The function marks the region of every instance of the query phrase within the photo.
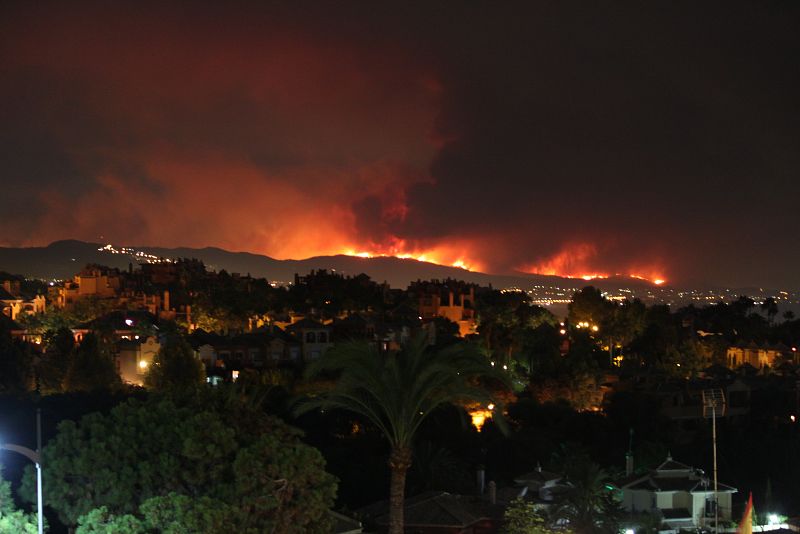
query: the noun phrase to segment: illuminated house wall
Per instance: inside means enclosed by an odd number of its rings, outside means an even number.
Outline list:
[[[732,346],[727,349],[727,360],[729,368],[736,368],[742,365],[748,364],[758,369],[762,368],[766,366],[772,367],[781,362],[791,352],[791,348],[781,345],[758,345],[752,343],[745,346]]]
[[[61,309],[69,307],[79,300],[86,297],[109,298],[116,296],[121,286],[119,274],[112,270],[103,270],[95,268],[87,268],[74,276],[73,280],[65,282],[61,285],[50,288],[49,293],[50,301],[56,308]]]
[[[160,345],[156,339],[152,336],[143,341],[137,340],[124,340],[119,342],[116,360],[118,372],[123,382],[135,385],[143,386],[144,376],[156,355],[160,349]]]
[[[622,505],[625,510],[631,512],[644,512],[660,515],[666,524],[675,529],[686,528],[694,528],[706,525],[714,518],[713,507],[707,506],[708,500],[713,500],[714,492],[713,480],[702,471],[675,461],[670,456],[659,467],[645,475],[633,475],[618,486],[622,492]],[[721,520],[730,520],[732,496],[737,489],[719,482],[718,489],[719,516]]]
[[[470,286],[468,291],[444,288],[437,285],[433,285],[421,291],[418,300],[419,317],[424,321],[438,317],[445,318],[459,325],[459,334],[463,337],[477,332],[477,322],[475,316],[475,300],[474,287]]]

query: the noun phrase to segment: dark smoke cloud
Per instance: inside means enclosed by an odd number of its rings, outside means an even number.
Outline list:
[[[0,178],[0,244],[33,245],[61,238],[104,239],[130,244],[217,246],[290,258],[344,251],[407,254],[501,272],[523,269],[564,274],[634,272],[678,282],[702,280],[726,284],[798,285],[794,274],[800,253],[796,242],[799,153],[798,4],[791,2],[658,3],[624,2],[582,4],[527,2],[518,4],[408,3],[378,7],[344,3],[210,4],[5,3],[0,10]]]

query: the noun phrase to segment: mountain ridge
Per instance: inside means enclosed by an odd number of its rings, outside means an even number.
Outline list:
[[[500,288],[516,287],[528,289],[536,285],[563,287],[579,287],[590,284],[600,287],[654,287],[650,282],[627,277],[613,277],[588,281],[557,276],[520,273],[512,274],[495,274],[478,272],[411,259],[382,256],[367,258],[344,255],[316,256],[304,259],[277,259],[264,255],[246,251],[230,251],[217,247],[174,247],[128,246],[109,249],[103,244],[70,239],[57,241],[42,247],[0,247],[0,270],[33,278],[49,279],[66,279],[71,277],[87,264],[100,264],[127,270],[129,264],[141,261],[132,253],[118,252],[124,249],[139,252],[158,258],[195,258],[204,262],[209,269],[241,273],[285,283],[293,280],[295,274],[308,274],[311,270],[326,269],[349,275],[366,274],[378,282],[387,282],[391,287],[406,288],[411,281],[453,278],[486,286],[490,285]]]

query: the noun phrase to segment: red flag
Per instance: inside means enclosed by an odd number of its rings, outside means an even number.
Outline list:
[[[753,508],[753,503],[752,492],[750,492],[748,502],[743,515],[742,519],[737,528],[737,534],[752,534]]]

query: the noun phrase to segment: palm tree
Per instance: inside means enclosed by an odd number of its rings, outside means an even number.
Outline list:
[[[486,357],[471,345],[457,344],[433,353],[428,349],[426,336],[419,335],[397,351],[380,352],[375,346],[362,342],[354,342],[335,346],[321,359],[310,366],[306,373],[307,378],[317,377],[323,374],[338,374],[338,379],[330,390],[297,405],[295,412],[299,414],[317,408],[325,410],[344,409],[364,417],[376,426],[389,442],[390,493],[389,534],[402,534],[404,525],[403,512],[406,474],[411,464],[413,439],[423,421],[438,408],[450,403],[477,402],[488,404],[493,401],[491,394],[481,385],[482,378],[490,377],[505,385],[507,381],[490,366]]]
[[[623,513],[621,506],[614,493],[614,488],[606,483],[608,477],[605,471],[597,465],[583,458],[578,458],[566,469],[569,488],[555,508],[553,514],[554,518],[567,521],[570,528],[578,532],[589,534],[614,534],[619,532],[619,523]]]

